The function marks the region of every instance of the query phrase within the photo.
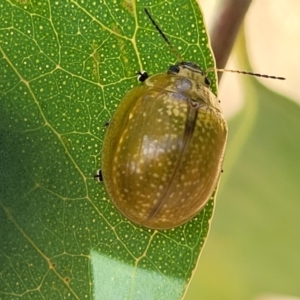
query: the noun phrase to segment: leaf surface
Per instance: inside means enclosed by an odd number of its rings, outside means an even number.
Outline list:
[[[92,299],[159,299],[178,299],[183,295],[207,235],[213,208],[212,199],[199,215],[186,224],[174,230],[156,231],[136,226],[124,218],[110,202],[103,186],[94,181],[93,176],[101,164],[101,150],[105,128],[104,123],[108,121],[126,92],[137,84],[135,71],[146,70],[150,74],[165,72],[169,65],[176,62],[176,58],[148,19],[140,2],[128,1],[119,2],[111,1],[37,1],[1,1],[0,6],[1,15],[0,22],[0,116],[0,214],[1,226],[0,271],[2,275],[0,282],[0,298]],[[147,7],[184,59],[195,62],[205,69],[213,66],[213,60],[198,4],[194,1],[153,1]],[[214,91],[216,92],[215,78],[212,78]]]

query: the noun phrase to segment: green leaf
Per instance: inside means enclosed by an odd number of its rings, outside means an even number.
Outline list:
[[[0,217],[1,223],[0,274],[0,297],[4,299],[35,298],[57,299],[61,298],[78,299],[177,299],[182,296],[188,283],[207,235],[213,208],[213,199],[193,220],[174,230],[156,231],[136,226],[124,218],[111,204],[103,186],[94,181],[93,176],[101,164],[101,149],[105,128],[104,123],[109,120],[118,104],[129,89],[137,85],[135,71],[146,70],[150,74],[164,71],[177,60],[144,13],[144,6],[133,1],[100,1],[1,1],[0,6],[0,69],[0,169]],[[213,67],[213,60],[201,14],[196,1],[173,1],[154,1],[147,7],[184,59],[196,62],[204,69]],[[216,91],[215,77],[213,78],[213,91]]]

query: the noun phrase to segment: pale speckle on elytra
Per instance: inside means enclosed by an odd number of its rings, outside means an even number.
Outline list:
[[[175,117],[179,116],[179,110],[177,108],[173,108],[173,112],[174,116],[177,116]]]

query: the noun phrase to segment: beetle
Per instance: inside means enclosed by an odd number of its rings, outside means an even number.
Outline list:
[[[170,229],[181,225],[196,215],[204,206],[210,198],[217,185],[221,172],[227,136],[227,124],[221,111],[218,99],[210,90],[210,81],[205,72],[197,65],[191,62],[181,62],[169,67],[168,71],[148,77],[147,72],[139,72],[139,80],[144,82],[144,85],[135,87],[127,93],[120,103],[109,124],[104,139],[102,151],[102,170],[95,177],[103,176],[104,183],[111,200],[121,213],[134,223],[153,229]],[[170,45],[168,40],[146,10],[152,22]]]
[[[136,224],[155,229],[169,229],[182,225],[198,214],[211,197],[217,186],[222,169],[228,130],[227,124],[221,111],[220,104],[216,96],[210,89],[210,81],[206,73],[197,64],[180,60],[178,64],[170,66],[166,73],[161,73],[148,77],[147,72],[139,72],[139,80],[145,83],[128,91],[120,103],[110,122],[104,139],[102,153],[102,170],[94,177],[103,180],[108,193],[113,203],[123,215]],[[153,24],[174,52],[176,52],[164,34],[152,18],[147,10],[145,10]]]

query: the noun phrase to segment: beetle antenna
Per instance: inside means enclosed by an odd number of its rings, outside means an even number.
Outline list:
[[[275,76],[262,74],[256,73],[245,71],[235,70],[225,69],[211,68],[210,68],[206,70],[206,73],[213,72],[213,71],[222,72],[229,72],[242,74],[247,75],[258,77],[260,77],[279,80],[284,80],[287,78]]]
[[[150,14],[148,10],[146,8],[144,9],[147,15],[156,29],[157,30],[168,45],[170,48],[170,49],[180,62],[182,62],[183,61],[181,56],[177,50],[175,48],[170,42],[162,30],[158,25]]]

